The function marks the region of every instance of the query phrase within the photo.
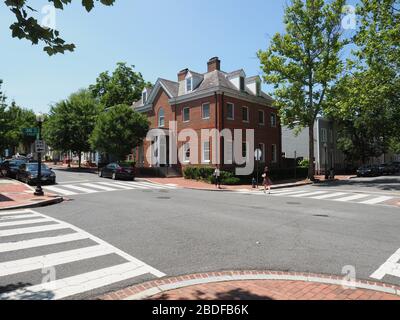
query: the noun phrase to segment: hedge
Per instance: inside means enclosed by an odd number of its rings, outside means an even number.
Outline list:
[[[208,182],[209,183],[215,183],[215,179],[213,175],[215,168],[209,167],[192,167],[188,166],[183,170],[183,174],[185,179],[199,180]],[[240,184],[240,179],[234,176],[233,173],[225,171],[221,171],[221,184],[230,185]]]

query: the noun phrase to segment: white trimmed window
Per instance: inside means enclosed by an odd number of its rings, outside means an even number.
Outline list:
[[[240,91],[245,91],[245,79],[244,77],[240,77]]]
[[[234,120],[234,104],[232,103],[227,103],[227,119],[230,120]]]
[[[210,104],[208,103],[206,103],[202,105],[202,118],[205,119],[209,119],[210,117]]]
[[[192,91],[193,89],[193,79],[194,78],[190,77],[186,79],[186,91],[187,93]]]
[[[258,80],[256,83],[256,95],[259,96],[261,95],[261,84]]]
[[[277,147],[274,143],[272,146],[271,152],[273,153],[271,153],[272,157],[272,162],[275,163],[277,162]]]
[[[190,161],[190,144],[191,143],[187,142],[184,144],[183,151],[183,158],[184,162],[189,163]]]
[[[142,94],[142,100],[143,104],[146,104],[147,102],[147,91],[143,91]]]
[[[202,162],[205,163],[209,163],[210,161],[210,143],[209,141],[205,141],[206,142],[203,142],[202,158]]]
[[[327,139],[327,130],[326,128],[322,128],[321,131],[321,142],[328,142]]]
[[[189,107],[185,107],[184,109],[183,107],[183,122],[189,122],[190,120],[190,109]]]
[[[270,119],[271,123],[271,127],[274,127],[272,128],[276,127],[277,123],[276,115],[275,113],[271,113]]]
[[[165,116],[164,109],[162,108],[159,109],[158,120],[158,126],[160,127],[164,127],[165,125]]]
[[[249,122],[249,108],[244,106],[242,108],[242,118],[243,122]]]
[[[259,146],[259,147],[262,152],[262,156],[260,161],[263,162],[265,162],[266,157],[265,156],[265,145],[264,143],[260,143]]]
[[[264,111],[262,110],[258,110],[258,121],[259,125],[265,125],[265,118]]]

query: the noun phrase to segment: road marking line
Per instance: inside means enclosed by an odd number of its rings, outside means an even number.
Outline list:
[[[342,192],[335,192],[337,193],[333,193],[325,195],[324,195],[313,197],[310,198],[315,199],[319,200],[332,198],[337,197],[344,195],[346,195],[346,193]]]
[[[0,300],[56,300],[61,299],[81,293],[89,291],[115,283],[145,274],[150,273],[149,267],[143,266],[139,267],[133,263],[129,262],[123,264],[86,273],[37,285],[32,286],[16,290],[11,292],[0,294]]]
[[[0,277],[20,273],[36,270],[78,261],[112,254],[114,251],[112,248],[101,245],[96,245],[94,246],[66,251],[40,256],[0,263]]]
[[[32,214],[20,214],[22,215],[0,216],[0,223],[1,221],[12,220],[19,220],[28,218],[32,218],[39,217],[38,215]]]
[[[360,194],[356,194],[358,195],[354,195],[342,198],[334,199],[334,201],[344,202],[360,199],[365,198],[370,196],[371,195]]]
[[[375,198],[365,201],[359,203],[366,204],[376,204],[387,201],[388,200],[393,199],[393,197],[386,196],[383,196]]]
[[[51,187],[44,187],[45,190],[49,190],[56,193],[68,196],[69,195],[75,195],[78,193],[74,192],[57,187],[53,186],[49,186]]]
[[[31,210],[29,210],[29,211],[37,214],[43,217],[46,217],[52,220],[56,223],[61,224],[65,227],[63,228],[68,228],[73,230],[78,233],[85,235],[89,239],[100,244],[101,244],[114,248],[115,253],[119,255],[128,261],[136,263],[138,265],[145,265],[151,270],[150,273],[157,277],[161,277],[165,276],[165,274],[158,270],[146,264],[140,260],[134,257],[115,247],[103,240],[73,225],[57,219],[50,217],[44,215],[35,211]]]
[[[304,193],[304,190],[300,191],[293,191],[287,192],[277,193],[277,194],[272,192],[271,195],[282,196],[288,196],[301,193]]]
[[[21,225],[38,224],[38,223],[51,222],[51,220],[46,218],[41,218],[37,219],[32,219],[20,221],[4,222],[3,223],[0,219],[0,227],[16,226]]]
[[[125,185],[122,185],[118,184],[118,185],[115,183],[103,182],[99,182],[99,184],[111,186],[120,188],[121,189],[130,190],[134,189],[133,187],[129,187]]]
[[[96,190],[95,190],[81,187],[73,185],[63,185],[63,188],[68,188],[82,192],[87,193],[96,193],[100,191]]]
[[[117,184],[126,186],[130,186],[131,188],[144,189],[151,189],[148,186],[142,185],[135,182],[131,182],[125,181],[127,182],[122,182],[118,181],[120,182],[114,182]]]
[[[59,185],[68,184],[74,184],[78,183],[78,184],[80,183],[89,182],[92,180],[77,180],[75,181],[66,181],[58,182]]]
[[[293,197],[304,197],[316,195],[325,194],[328,192],[326,191],[317,191],[313,192],[304,193],[293,195]]]
[[[69,227],[64,224],[57,224],[53,225],[48,225],[37,227],[23,228],[4,230],[0,230],[0,237],[4,237],[17,235],[28,234],[37,233],[56,230],[64,229],[68,229]]]
[[[109,187],[103,186],[96,184],[88,183],[84,183],[86,184],[81,184],[82,186],[87,187],[95,188],[105,191],[117,191],[118,189],[111,188]]]
[[[176,187],[170,186],[165,184],[155,183],[143,181],[139,181],[137,182],[130,182],[133,183],[139,183],[143,185],[148,186],[153,188],[156,187],[168,189],[176,189]]]
[[[4,243],[0,243],[0,253],[7,252],[15,251],[33,248],[70,242],[86,239],[88,239],[87,235],[79,233],[70,234],[59,236],[42,238],[38,238],[30,240],[26,240],[15,242]]]
[[[400,277],[400,264],[398,263],[400,259],[400,249],[398,249],[391,257],[374,272],[370,277],[376,279],[381,280],[383,279],[385,275],[390,275],[398,277]]]
[[[17,210],[15,211],[8,211],[0,212],[0,216],[19,215],[17,214],[26,214],[30,212],[29,210]]]

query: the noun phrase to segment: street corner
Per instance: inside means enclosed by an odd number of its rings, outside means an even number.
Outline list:
[[[399,207],[400,209],[400,195],[399,197],[386,201],[384,204],[392,206]]]
[[[45,193],[42,197],[34,196],[33,192],[34,192],[33,188],[16,180],[6,179],[1,178],[0,181],[0,210],[9,210],[27,208],[32,208],[46,206],[55,204],[59,203],[63,201],[63,197],[50,193]]]
[[[369,281],[354,281],[350,283],[342,277],[329,275],[292,272],[268,271],[251,271],[231,271],[213,272],[193,274],[161,279],[139,284],[98,297],[99,300],[229,300],[400,300],[400,287]]]

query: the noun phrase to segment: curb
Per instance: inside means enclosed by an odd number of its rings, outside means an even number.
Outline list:
[[[346,281],[344,277],[320,274],[295,272],[265,271],[251,271],[228,271],[201,273],[161,279],[147,282],[129,287],[121,290],[103,295],[97,298],[99,300],[142,300],[167,291],[178,289],[195,285],[234,281],[255,280],[279,280],[309,282],[319,283],[352,287],[358,289],[362,289],[391,294],[400,296],[400,287],[383,283],[362,280]]]
[[[47,206],[60,203],[64,201],[64,198],[62,197],[56,197],[53,199],[51,199],[38,202],[30,204],[27,204],[12,206],[4,208],[0,208],[0,211],[6,211],[18,209],[22,209],[35,208]]]

